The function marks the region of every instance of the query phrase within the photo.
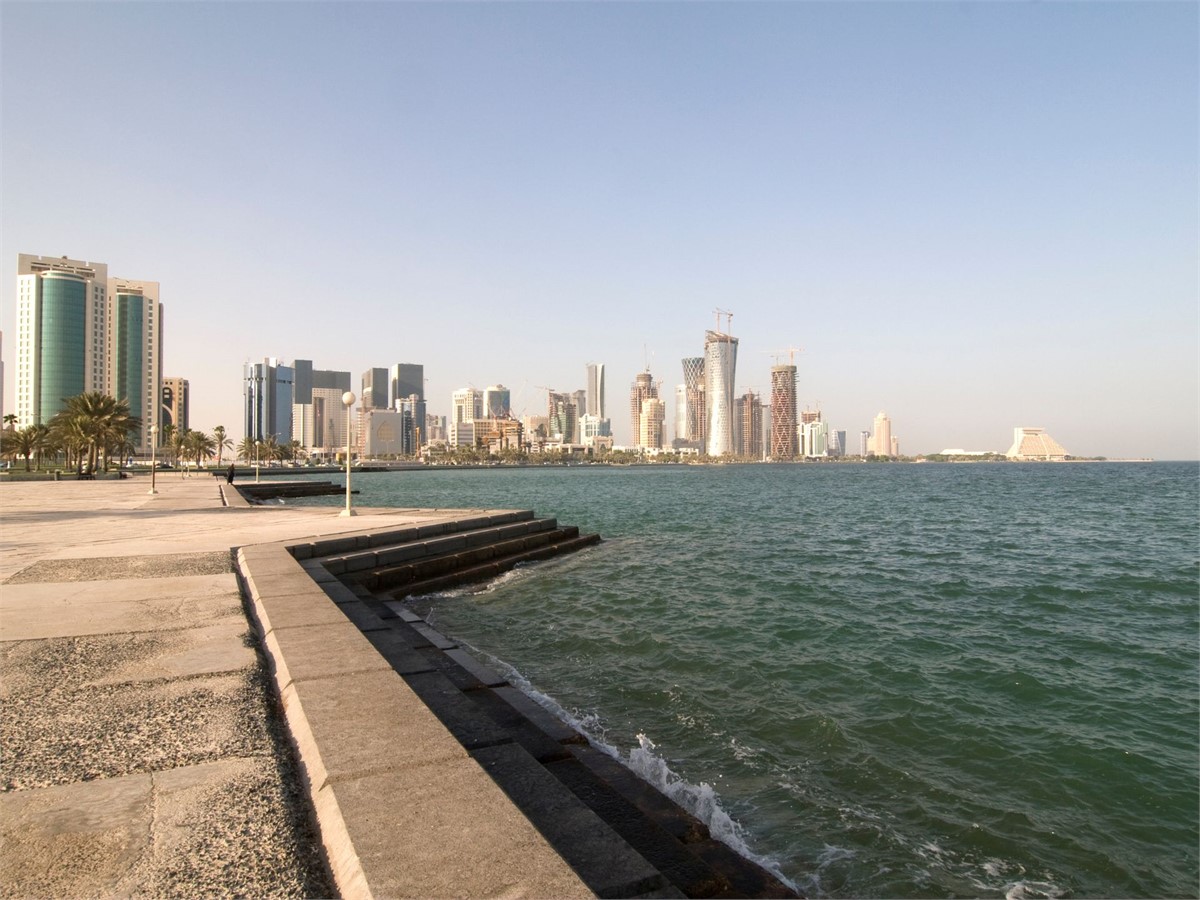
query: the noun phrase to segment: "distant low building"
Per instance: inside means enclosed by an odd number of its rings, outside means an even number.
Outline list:
[[[1019,426],[1014,428],[1014,442],[1006,454],[1009,459],[1026,460],[1059,461],[1066,459],[1068,452],[1041,427],[1023,427]]]

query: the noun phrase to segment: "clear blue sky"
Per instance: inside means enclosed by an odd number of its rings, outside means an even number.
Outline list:
[[[303,358],[353,374],[402,361],[424,363],[430,412],[448,414],[452,389],[504,382],[518,411],[542,412],[545,386],[582,389],[589,360],[608,364],[608,406],[619,442],[629,439],[627,386],[646,361],[672,397],[684,356],[699,355],[716,306],[731,310],[740,345],[736,387],[769,391],[770,350],[799,346],[800,398],[852,437],[886,409],[905,452],[1008,448],[1014,425],[1043,425],[1073,454],[1198,458],[1198,374],[1198,5],[1194,3],[616,3],[612,4],[30,3],[0,4],[2,193],[0,275],[8,408],[13,403],[15,258],[24,252],[106,261],[112,275],[161,281],[165,316],[165,374],[191,379],[193,427],[242,433],[241,364],[250,358]]]

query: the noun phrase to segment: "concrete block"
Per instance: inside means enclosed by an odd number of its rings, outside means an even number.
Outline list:
[[[492,543],[499,540],[499,528],[489,528],[485,530],[473,531],[471,533],[464,535],[467,547],[477,547]]]
[[[398,618],[407,623],[424,622],[424,619],[421,617],[402,601],[391,600],[383,602],[385,606],[393,611]]]
[[[441,650],[446,650],[455,648],[459,645],[454,641],[448,638],[435,629],[423,622],[411,623],[411,628],[419,634],[426,638],[431,645]]]
[[[587,741],[579,732],[517,688],[509,686],[494,687],[495,694],[518,713],[555,741],[561,743],[581,743]]]
[[[354,624],[342,617],[339,623],[303,628],[286,628],[273,631],[264,639],[264,645],[275,673],[276,681],[281,691],[293,681],[390,669],[389,665]]]
[[[623,764],[606,753],[592,746],[569,746],[571,754],[613,789],[617,791],[645,815],[649,817],[681,843],[688,844],[710,840],[711,836],[708,827],[694,816],[687,812]]]
[[[443,651],[447,657],[475,677],[483,685],[489,687],[495,687],[508,684],[507,679],[496,671],[478,660],[468,652],[459,648],[453,648]]]
[[[336,537],[322,539],[312,542],[314,556],[332,556],[349,552],[356,549],[357,542],[354,536],[348,537]]]
[[[359,600],[340,604],[336,607],[364,633],[374,630],[389,629],[388,623],[381,619],[365,604]]]
[[[333,582],[322,582],[319,586],[326,596],[334,602],[339,604],[361,602],[361,598],[343,583],[335,579]]]
[[[440,671],[404,676],[406,682],[421,699],[468,750],[511,741],[511,737],[464,694]]]
[[[405,675],[435,671],[437,667],[425,653],[412,647],[403,637],[390,629],[365,631],[364,635],[376,650],[395,672]]]
[[[251,597],[256,599],[281,596],[290,596],[308,593],[321,593],[320,589],[302,568],[298,566],[295,571],[284,574],[262,574],[256,569],[242,569]]]
[[[384,773],[328,784],[316,797],[317,814],[342,897],[535,897],[580,898],[593,896],[587,887],[520,812],[516,810],[472,760],[427,766],[416,779],[413,773]]]
[[[427,555],[446,554],[455,552],[466,548],[466,538],[462,535],[456,534],[426,541],[424,544]]]
[[[310,582],[308,592],[253,599],[253,608],[263,635],[279,629],[343,623],[346,619],[337,606],[315,585]]]
[[[617,833],[627,843],[636,850],[687,897],[710,897],[727,895],[733,886],[726,877],[718,873],[693,854],[678,840],[575,758],[571,757],[565,760],[547,763],[547,769]]]
[[[468,698],[477,705],[482,713],[495,722],[536,760],[542,764],[557,760],[571,759],[570,753],[563,745],[553,740],[493,693],[490,689],[479,689],[467,693]]]
[[[514,744],[477,749],[471,754],[594,892],[601,897],[632,897],[669,888],[667,880],[570,791],[522,748]]]
[[[348,556],[344,558],[345,564],[344,573],[350,573],[364,571],[374,568],[378,565],[377,555],[373,552],[369,552]]]
[[[391,566],[417,559],[424,555],[425,549],[423,543],[413,543],[379,550],[375,553],[380,567]]]
[[[466,751],[394,671],[388,670],[292,682],[282,693],[282,703],[300,758],[318,791],[329,780],[344,780],[383,770],[401,770],[466,758]]]
[[[388,530],[381,532],[375,532],[370,535],[370,546],[374,548],[408,542],[417,538],[417,527],[407,527],[405,528]]]

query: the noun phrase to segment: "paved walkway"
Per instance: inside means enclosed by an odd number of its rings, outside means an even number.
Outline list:
[[[459,517],[462,510],[363,510],[359,517],[339,517],[329,509],[225,506],[217,478],[158,475],[159,494],[150,496],[148,479],[0,484],[0,741],[0,896],[213,895],[329,896],[334,892],[313,825],[307,792],[285,748],[290,737],[279,715],[256,635],[246,618],[229,550],[236,547]],[[408,896],[580,896],[587,893],[575,875],[487,777],[472,778],[473,805],[438,812],[448,830],[445,852],[405,860],[405,834],[380,835],[405,871]],[[463,757],[455,771],[476,765]]]

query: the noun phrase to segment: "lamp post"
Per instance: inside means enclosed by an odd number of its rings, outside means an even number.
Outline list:
[[[255,483],[259,483],[260,477],[260,471],[259,466],[261,441],[257,440],[255,442]]]
[[[158,493],[156,489],[156,448],[158,429],[157,424],[152,424],[149,430],[151,437],[151,485],[148,495],[154,495]]]
[[[342,400],[347,412],[346,461],[346,508],[339,514],[343,516],[351,516],[355,515],[352,505],[351,486],[351,410],[356,399],[355,395],[351,390],[342,394]]]

